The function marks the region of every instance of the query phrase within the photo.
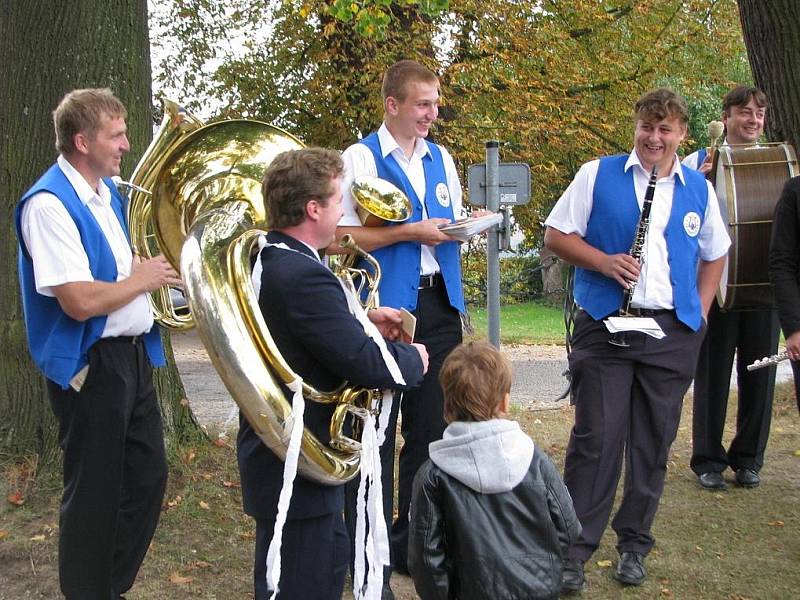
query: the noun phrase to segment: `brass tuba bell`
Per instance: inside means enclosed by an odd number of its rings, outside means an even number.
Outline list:
[[[205,125],[173,102],[165,101],[162,125],[136,169],[131,183],[151,191],[151,195],[133,189],[128,214],[133,243],[140,247],[141,254],[154,255],[161,252],[180,270],[191,315],[175,325],[171,314],[156,316],[168,327],[186,328],[193,320],[208,354],[227,388],[256,433],[281,459],[285,459],[292,425],[291,406],[284,397],[283,386],[298,378],[276,347],[261,313],[251,281],[251,257],[266,216],[260,189],[266,167],[279,152],[303,147],[301,142],[283,130],[255,120],[226,120]],[[328,485],[339,485],[358,473],[360,443],[341,432],[347,415],[361,416],[373,407],[374,391],[344,385],[331,392],[320,392],[304,383],[302,392],[307,399],[337,405],[331,424],[331,446],[325,446],[309,430],[304,430],[298,472],[307,478]]]

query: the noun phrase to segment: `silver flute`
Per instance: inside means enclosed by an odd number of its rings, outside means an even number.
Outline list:
[[[760,359],[747,366],[747,370],[751,371],[767,367],[785,360],[789,359],[788,350],[783,350],[782,352]]]

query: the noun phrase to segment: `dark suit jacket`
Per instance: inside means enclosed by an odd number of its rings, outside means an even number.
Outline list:
[[[776,208],[773,224],[769,260],[769,272],[775,295],[781,326],[786,337],[800,330],[800,177],[795,177],[786,182]]]
[[[370,388],[397,388],[376,345],[367,335],[358,321],[349,312],[345,295],[338,280],[304,244],[280,232],[270,232],[267,239],[271,243],[283,243],[298,252],[268,247],[260,253],[262,272],[259,305],[276,344],[289,365],[310,385],[324,391],[335,389],[343,380]],[[261,519],[275,519],[285,463],[264,445],[244,418],[240,418],[240,429],[237,441],[237,455],[241,478],[244,509],[246,513]],[[298,473],[287,518],[296,520],[343,510],[343,486],[326,486],[304,479]],[[416,387],[422,380],[422,363],[416,348],[387,341],[388,348],[397,361],[408,387]],[[325,444],[329,440],[329,425],[334,406],[308,401],[304,418],[305,425]],[[291,391],[284,389],[287,399],[291,400]]]

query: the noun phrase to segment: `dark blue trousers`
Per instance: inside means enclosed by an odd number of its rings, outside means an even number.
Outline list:
[[[692,379],[699,349],[705,329],[694,332],[677,320],[672,310],[655,317],[667,337],[658,340],[641,333],[627,332],[628,349],[609,345],[610,335],[602,322],[594,320],[582,310],[577,316],[569,361],[575,410],[575,421],[567,448],[564,479],[583,529],[577,541],[568,551],[568,557],[586,561],[597,548],[610,516],[624,458],[625,473],[623,498],[611,525],[617,534],[619,552],[631,551],[647,554],[654,544],[651,529],[663,489],[669,451],[677,432],[684,395]]]
[[[276,596],[277,600],[340,600],[343,592],[345,578],[350,560],[350,540],[341,513],[330,513],[304,519],[287,520],[284,526],[281,553],[281,577],[278,584],[279,592]],[[268,600],[271,593],[266,582],[266,559],[276,520],[268,519],[256,519],[256,543],[254,563],[255,600]]]

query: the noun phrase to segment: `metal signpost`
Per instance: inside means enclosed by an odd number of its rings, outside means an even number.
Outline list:
[[[470,165],[468,172],[468,187],[470,204],[495,212],[503,212],[503,223],[490,227],[487,237],[487,297],[488,331],[489,342],[499,349],[500,345],[499,292],[499,256],[501,250],[509,250],[511,237],[510,214],[512,206],[527,204],[530,198],[530,167],[525,163],[499,163],[499,149],[501,142],[494,140],[485,142],[485,164]]]

